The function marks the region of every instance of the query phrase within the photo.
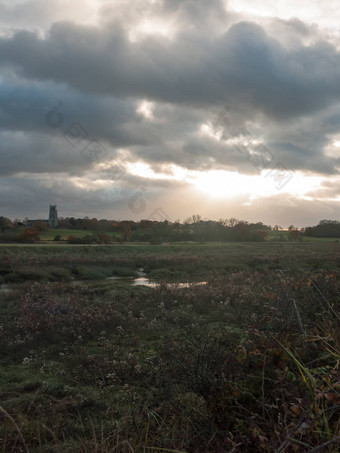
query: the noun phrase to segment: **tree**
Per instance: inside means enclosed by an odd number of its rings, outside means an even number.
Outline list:
[[[122,235],[123,241],[127,241],[132,232],[131,227],[131,222],[129,221],[121,221],[119,225]]]
[[[288,236],[289,240],[296,241],[300,241],[302,240],[302,236],[300,231],[297,229],[291,229],[288,234]]]
[[[98,242],[101,244],[108,244],[112,242],[112,239],[110,235],[104,234],[99,234],[98,237]]]
[[[7,230],[11,230],[13,227],[13,223],[10,219],[1,216],[0,219],[0,228],[1,232],[5,232]]]
[[[264,230],[257,230],[253,232],[252,236],[252,240],[257,242],[261,242],[266,240],[268,236],[268,231]]]
[[[339,238],[340,236],[340,224],[338,221],[334,220],[321,220],[317,226],[311,227],[307,227],[305,230],[305,236],[324,237],[330,237]]]
[[[325,220],[320,220],[319,225],[322,226],[331,224],[332,225],[338,225],[339,223],[339,222],[335,220],[331,220],[323,219]]]
[[[239,220],[235,218],[232,218],[228,220],[228,226],[232,228],[235,226],[239,223],[241,222]]]
[[[38,239],[39,241],[39,233],[36,229],[32,228],[27,228],[20,234],[19,239],[23,242],[32,243],[37,241]]]
[[[37,220],[39,221],[34,222],[32,226],[36,230],[40,233],[47,230],[48,226],[45,222],[41,221]]]
[[[194,224],[199,223],[202,219],[200,215],[199,214],[195,214],[191,216],[190,216],[184,220],[184,224]]]

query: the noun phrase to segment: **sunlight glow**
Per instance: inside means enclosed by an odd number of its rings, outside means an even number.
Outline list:
[[[139,162],[135,163],[127,164],[127,168],[130,174],[137,176],[155,180],[184,181],[186,180],[187,174],[186,170],[173,164],[164,166],[163,172],[156,173],[149,165],[143,162]]]
[[[216,130],[210,125],[205,123],[201,125],[200,130],[201,134],[210,136],[211,137],[217,140],[221,140],[223,133],[223,131],[221,130]]]
[[[107,180],[97,179],[93,179],[90,177],[72,177],[74,178],[70,178],[70,181],[75,188],[79,188],[80,189],[89,191],[92,190],[103,189],[107,187]]]
[[[205,198],[209,197],[213,200],[231,200],[241,199],[242,206],[251,206],[255,200],[281,195],[307,201],[312,201],[320,199],[324,201],[335,202],[340,201],[340,196],[327,195],[327,188],[330,182],[330,178],[299,172],[289,173],[290,178],[283,179],[283,184],[278,170],[264,170],[259,174],[248,175],[226,170],[194,171],[172,164],[161,165],[155,170],[147,163],[140,161],[136,163],[124,163],[124,169],[127,174],[148,180],[173,182],[175,190],[179,182],[192,190],[202,194]],[[96,178],[96,173],[89,173],[85,176],[71,178],[70,182],[75,188],[90,191],[104,190],[112,187],[112,181],[107,174]],[[332,184],[340,185],[340,176],[331,177]],[[124,179],[125,173],[120,177],[120,182]],[[49,181],[44,181],[46,185]]]
[[[174,36],[174,30],[172,25],[156,17],[151,19],[145,20],[136,25],[134,28],[129,31],[129,39],[131,42],[135,42],[144,37],[151,35],[158,35],[170,39]]]
[[[339,5],[338,0],[316,1],[312,2],[309,0],[299,0],[299,3],[295,0],[278,0],[274,2],[271,0],[262,0],[259,2],[248,0],[229,0],[229,8],[239,13],[260,17],[274,17],[286,20],[296,18],[304,22],[311,23],[317,23],[319,27],[323,28],[332,33],[337,34],[338,30],[338,11]]]
[[[154,108],[154,103],[146,100],[143,100],[143,101],[139,103],[136,112],[139,113],[149,120],[153,120],[154,118],[153,110]]]
[[[324,149],[324,152],[325,156],[332,158],[339,158],[340,156],[340,140],[338,134],[337,136],[333,136],[333,139],[328,143]]]
[[[294,173],[284,186],[280,181],[278,171],[263,170],[260,175],[247,175],[221,170],[216,170],[197,175],[193,183],[197,189],[215,198],[230,198],[248,195],[250,201],[259,197],[268,197],[282,192],[302,197],[305,197],[307,193],[318,188],[323,178],[315,176],[306,176],[299,172]]]
[[[147,164],[143,162],[127,164],[127,169],[130,174],[144,178],[155,180],[181,181],[190,185],[199,191],[213,198],[223,198],[228,199],[240,196],[247,196],[250,204],[252,200],[261,197],[269,197],[281,193],[285,193],[305,199],[309,199],[309,193],[320,188],[324,178],[319,176],[302,174],[302,172],[296,172],[292,173],[284,171],[266,169],[262,171],[261,174],[247,175],[231,171],[221,170],[213,170],[204,172],[188,170],[176,165],[164,165],[160,172],[156,172]]]

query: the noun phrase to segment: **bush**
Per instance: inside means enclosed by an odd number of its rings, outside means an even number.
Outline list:
[[[77,276],[78,279],[85,280],[99,280],[104,279],[111,275],[111,271],[107,266],[107,268],[95,266],[87,267],[89,266],[78,266],[75,270],[74,272]]]
[[[28,243],[33,243],[41,239],[39,237],[39,233],[36,229],[32,228],[27,228],[20,234],[19,238],[21,242]]]
[[[170,270],[166,268],[158,268],[160,269],[155,269],[150,272],[149,276],[152,278],[169,279],[173,274],[174,273]]]
[[[114,276],[125,277],[136,277],[137,275],[137,274],[136,270],[132,268],[119,267],[115,267],[112,269],[112,273]]]
[[[22,268],[10,273],[5,276],[5,280],[8,282],[22,282],[27,280],[34,281],[48,281],[50,278],[50,274],[44,269],[31,267],[29,268]]]
[[[50,275],[50,281],[59,281],[63,282],[72,280],[71,279],[71,273],[70,269],[61,267],[56,267],[52,266],[47,268],[46,269]]]
[[[112,242],[112,240],[111,236],[110,236],[106,234],[100,234],[98,237],[98,243],[103,244],[101,243],[108,244]]]
[[[12,233],[6,233],[0,234],[0,242],[3,243],[18,243],[22,241],[19,238],[18,234],[14,233],[10,232]]]
[[[161,238],[153,238],[152,240],[151,238],[150,244],[153,245],[161,245],[163,243],[163,239]]]

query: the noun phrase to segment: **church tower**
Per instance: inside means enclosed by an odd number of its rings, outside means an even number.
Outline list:
[[[58,220],[57,205],[50,205],[49,216],[49,218],[48,223],[50,228],[56,228],[58,224]]]

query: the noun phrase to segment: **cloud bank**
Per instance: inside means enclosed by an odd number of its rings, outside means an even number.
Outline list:
[[[324,14],[320,27],[304,14],[294,18],[291,2],[282,0],[276,13],[264,1],[261,15],[248,10],[242,1],[231,2],[194,0],[69,2],[65,0],[28,1],[0,3],[0,142],[1,208],[3,215],[20,216],[43,213],[48,202],[57,202],[66,216],[72,213],[117,218],[141,218],[160,205],[175,218],[184,218],[189,209],[214,218],[237,216],[253,220],[267,218],[270,223],[278,223],[283,205],[290,224],[295,216],[293,206],[298,206],[301,224],[319,220],[315,215],[324,212],[330,217],[338,218],[340,91],[340,56],[332,21],[327,24]],[[218,202],[209,190],[199,192],[195,180],[212,171],[248,175],[251,186],[252,176],[271,172],[277,187],[258,198],[250,186],[243,200],[220,194]],[[276,181],[288,175],[303,174],[306,182],[305,190],[293,192]],[[145,212],[129,212],[129,201],[138,191],[145,200]],[[318,177],[319,184],[310,190],[311,177]],[[323,203],[324,209],[313,209]]]

